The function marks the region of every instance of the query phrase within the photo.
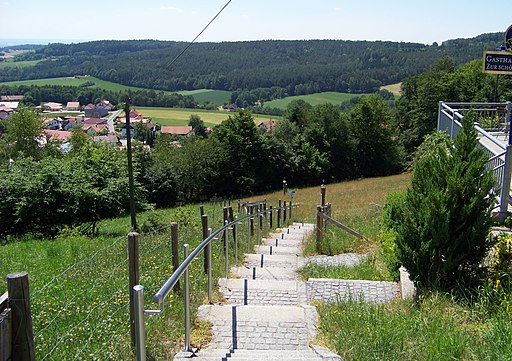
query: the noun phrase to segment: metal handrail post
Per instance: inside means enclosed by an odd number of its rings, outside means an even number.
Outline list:
[[[191,351],[190,340],[191,327],[190,322],[190,294],[189,275],[189,271],[188,266],[184,272],[184,296],[185,330],[185,346],[184,351],[189,352]],[[189,252],[189,244],[184,244],[183,248],[184,252],[184,259],[188,258]]]
[[[261,214],[258,214],[258,220],[257,231],[257,235],[258,245],[261,245],[261,229],[262,223],[261,218]]]
[[[143,286],[139,285],[135,285],[133,288],[134,300],[134,306],[135,314],[134,312],[135,330],[135,336],[136,358],[137,361],[146,361],[146,346],[145,333],[144,310],[144,297]]]
[[[293,205],[292,200],[290,200],[290,205],[289,216],[291,225],[293,225],[293,218],[292,214],[294,213],[292,213]]]
[[[210,304],[213,304],[212,297],[212,266],[211,246],[211,242],[206,246],[208,250],[207,255],[208,253],[208,267],[207,271],[208,283],[208,299]],[[207,233],[208,238],[212,233],[212,229],[208,228]]]
[[[235,262],[238,262],[238,224],[237,222],[233,225],[234,235],[234,252]],[[236,221],[238,221],[238,217],[236,215],[235,220]]]
[[[248,253],[251,253],[251,235],[250,218],[252,217],[248,217],[247,219],[248,235],[247,241],[248,247]]]
[[[225,278],[228,279],[229,273],[229,249],[228,236],[228,232],[227,227],[226,230],[224,232],[224,240],[225,260]],[[228,222],[226,219],[225,224],[226,227],[228,223]]]

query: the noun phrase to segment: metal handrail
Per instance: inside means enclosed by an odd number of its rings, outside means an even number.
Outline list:
[[[190,351],[190,324],[188,284],[189,280],[188,273],[189,266],[199,253],[205,249],[222,231],[227,238],[227,231],[232,227],[236,227],[241,222],[245,220],[250,221],[253,217],[257,216],[259,220],[258,229],[258,237],[260,237],[261,217],[269,212],[290,210],[290,220],[291,218],[291,210],[295,207],[299,207],[299,204],[294,204],[290,204],[267,209],[259,209],[257,211],[236,219],[230,222],[226,221],[224,225],[213,232],[209,228],[209,234],[189,255],[188,250],[188,244],[184,245],[184,253],[185,259],[178,267],[159,290],[153,297],[153,301],[161,306],[161,310],[144,310],[144,291],[142,285],[137,285],[133,287],[136,300],[136,308],[137,316],[135,321],[136,337],[136,355],[138,361],[145,360],[145,335],[143,313],[157,315],[163,311],[164,301],[180,278],[184,275],[185,289],[184,295],[185,299],[185,351]],[[209,282],[209,293],[211,285],[211,262],[209,262],[209,268],[208,272]],[[228,266],[227,247],[226,249],[226,270]],[[261,206],[267,202],[260,202]],[[235,253],[236,251],[236,237],[235,239]]]
[[[488,153],[489,158],[486,163],[486,167],[491,170],[496,178],[496,182],[493,189],[496,193],[496,197],[498,201],[499,211],[500,217],[508,215],[508,208],[511,196],[510,193],[510,188],[512,173],[512,128],[510,125],[512,121],[512,102],[498,103],[450,103],[440,102],[438,116],[438,130],[447,130],[452,140],[457,132],[462,126],[460,120],[465,116],[461,113],[465,110],[474,110],[478,113],[498,111],[499,107],[505,111],[501,113],[505,116],[505,136],[508,136],[508,144],[504,143],[482,128],[478,122],[474,122],[474,127],[480,135],[479,143]],[[454,129],[456,125],[458,129]]]

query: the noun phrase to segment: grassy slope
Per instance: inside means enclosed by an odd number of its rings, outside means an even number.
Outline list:
[[[360,96],[361,94],[338,93],[336,92],[323,92],[314,94],[287,97],[283,99],[279,99],[267,102],[265,102],[265,106],[272,108],[286,109],[289,103],[295,100],[303,100],[313,105],[317,105],[327,103],[339,104],[356,96]]]
[[[401,82],[399,83],[383,86],[380,88],[388,91],[392,93],[397,97],[401,95],[401,87],[402,83]]]
[[[2,276],[15,271],[28,271],[31,279],[31,296],[38,357],[42,358],[55,346],[51,359],[95,358],[130,359],[129,340],[126,325],[126,233],[130,228],[130,220],[126,217],[100,223],[100,236],[90,239],[70,233],[55,240],[25,240],[0,246],[0,272]],[[398,301],[384,305],[364,305],[354,302],[320,306],[320,341],[332,348],[345,359],[376,360],[512,360],[512,324],[508,316],[490,315],[484,311],[441,295],[434,295],[417,304],[405,301]],[[366,179],[327,185],[327,201],[333,204],[335,219],[346,220],[366,210],[373,213],[380,208],[387,193],[404,189],[410,183],[410,176],[406,174],[391,177]],[[166,301],[167,305],[163,315],[147,317],[148,354],[155,360],[171,359],[182,342],[183,319],[181,298],[178,294]],[[156,307],[149,299],[170,273],[168,236],[166,231],[160,236],[143,235],[141,241],[141,281],[147,293],[146,308]],[[139,225],[158,219],[165,225],[170,220],[193,221],[188,229],[180,228],[180,244],[189,242],[194,246],[197,242],[199,229],[197,204],[187,207],[153,212],[138,215]],[[302,205],[295,217],[309,221],[314,219],[314,208],[320,199],[319,187],[296,189],[296,201]],[[206,288],[200,262],[194,262],[192,272],[193,312],[203,302]],[[217,266],[214,277],[222,275],[222,248],[219,242],[213,250],[214,262]],[[250,199],[266,199],[273,204],[284,195],[281,191]],[[219,222],[221,207],[213,208],[207,204],[206,213]],[[52,280],[57,275],[74,264],[74,268]],[[0,283],[0,292],[5,291],[5,285]],[[204,332],[205,328],[195,326],[196,330]]]
[[[90,81],[95,83],[94,87],[116,92],[123,92],[129,90],[149,90],[143,88],[128,86],[112,82],[102,80],[91,76],[76,78],[72,77],[54,78],[29,80],[8,82],[2,82],[0,85],[40,85],[79,86],[84,83]],[[203,104],[206,102],[211,102],[217,105],[222,105],[229,102],[231,94],[231,92],[206,89],[198,89],[200,90],[176,92],[183,95],[192,95],[199,104]],[[0,69],[4,66],[15,64],[19,66],[33,66],[37,61],[33,62],[8,62],[0,63]],[[175,92],[163,91],[170,94]]]
[[[204,121],[206,126],[212,127],[219,124],[228,118],[232,113],[228,113],[223,111],[210,111],[198,109],[161,108],[151,107],[137,107],[137,110],[141,112],[144,116],[149,117],[155,122],[161,125],[187,125],[191,115],[198,115]],[[271,119],[277,119],[281,117],[254,114],[255,123],[259,123]]]

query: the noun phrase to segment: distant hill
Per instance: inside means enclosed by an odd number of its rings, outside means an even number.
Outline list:
[[[261,99],[268,100],[327,91],[358,93],[374,92],[384,85],[397,83],[405,78],[425,71],[444,56],[454,57],[456,65],[481,57],[484,50],[491,50],[502,44],[503,37],[501,33],[483,35],[470,39],[457,39],[431,45],[382,41],[353,41],[331,40],[287,41],[276,40],[243,42],[197,43],[190,47],[177,61],[172,62],[186,47],[188,43],[150,40],[112,41],[99,41],[71,44],[50,44],[34,51],[20,55],[16,60],[43,60],[30,67],[4,67],[0,75],[0,82],[87,74],[105,80],[129,86],[175,91],[202,89],[239,91],[263,89]]]

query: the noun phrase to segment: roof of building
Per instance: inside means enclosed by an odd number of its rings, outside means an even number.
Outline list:
[[[161,128],[161,132],[165,134],[185,135],[188,135],[192,130],[192,126],[162,126]]]
[[[71,131],[51,130],[47,129],[43,130],[44,135],[49,138],[50,141],[64,141],[62,142],[68,141],[72,134],[72,132]]]
[[[0,102],[0,106],[4,106],[8,108],[16,110],[18,108],[19,102],[13,101],[2,101],[4,102]]]
[[[0,95],[0,100],[5,101],[20,101],[22,100],[24,96],[22,95],[2,95],[1,97]]]
[[[69,108],[80,108],[80,102],[68,102],[66,107]]]
[[[84,131],[88,131],[90,129],[97,133],[101,132],[106,129],[108,129],[108,125],[104,124],[87,124],[82,127],[82,128]]]

